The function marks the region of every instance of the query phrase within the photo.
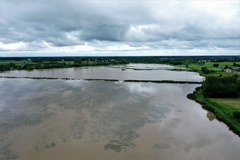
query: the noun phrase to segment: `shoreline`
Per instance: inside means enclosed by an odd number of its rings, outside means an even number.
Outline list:
[[[224,110],[223,106],[215,102],[213,102],[206,98],[202,93],[202,86],[198,87],[197,87],[194,92],[187,95],[187,98],[193,100],[201,105],[203,109],[204,109],[211,112],[215,115],[217,120],[225,124],[229,129],[231,131],[237,135],[239,138],[240,136],[240,122],[235,119],[231,117],[227,114],[224,111]]]
[[[222,105],[212,101],[208,100],[208,98],[203,95],[202,90],[202,85],[199,87],[195,88],[195,90],[191,93],[187,95],[187,98],[193,100],[201,105],[204,110],[212,112],[215,116],[216,119],[220,122],[224,123],[229,129],[231,131],[237,135],[239,138],[240,136],[240,122],[226,114],[223,110],[223,106]],[[196,72],[201,76],[205,78],[208,76],[199,70],[193,70],[192,68],[192,72]],[[202,83],[203,85],[203,82]]]

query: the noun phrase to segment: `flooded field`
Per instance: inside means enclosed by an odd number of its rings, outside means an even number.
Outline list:
[[[1,78],[0,83],[0,160],[77,160],[81,159],[86,160],[200,160],[239,160],[240,142],[240,138],[233,133],[222,123],[214,119],[214,115],[202,109],[200,105],[191,100],[187,99],[186,95],[192,92],[199,84],[186,84],[124,83],[97,81],[69,80],[45,80],[13,79]],[[195,76],[195,73],[188,72],[187,74],[191,75]],[[39,71],[39,75],[46,71]],[[155,70],[145,71],[150,73]],[[139,72],[132,69],[131,72]],[[203,78],[196,74],[200,79]],[[26,71],[20,71],[21,74]]]
[[[197,73],[190,72],[184,71],[174,71],[170,70],[175,68],[169,65],[149,64],[130,64],[125,66],[119,65],[120,66],[87,67],[70,68],[52,69],[39,70],[27,71],[12,71],[1,73],[0,76],[23,77],[41,77],[64,78],[68,78],[89,79],[107,79],[130,80],[168,80],[189,81],[200,82],[204,79]]]

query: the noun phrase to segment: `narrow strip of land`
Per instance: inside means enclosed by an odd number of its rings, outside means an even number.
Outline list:
[[[120,82],[118,81],[127,82],[142,82],[149,83],[147,82],[152,83],[168,83],[185,84],[200,84],[203,82],[189,81],[182,81],[166,80],[134,80],[128,79],[124,80],[114,79],[89,79],[73,78],[63,78],[47,77],[22,77],[6,76],[0,76],[0,78],[4,78],[13,79],[17,78],[26,79],[38,79],[45,80],[43,79],[48,80],[77,80],[94,81],[109,81]]]

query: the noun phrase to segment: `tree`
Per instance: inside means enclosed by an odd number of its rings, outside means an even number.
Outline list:
[[[73,66],[78,67],[82,66],[82,60],[80,59],[76,59],[75,61],[74,59],[74,62]]]
[[[218,68],[219,66],[219,64],[215,63],[214,62],[213,67]]]
[[[203,85],[203,94],[207,97],[224,98],[233,98],[238,96],[239,94],[239,83],[236,77],[237,76],[225,77],[220,77],[208,76],[204,82]]]
[[[210,71],[207,67],[203,67],[202,66],[201,71],[206,74],[210,73]]]
[[[240,112],[239,111],[235,111],[233,114],[234,118],[240,121]]]

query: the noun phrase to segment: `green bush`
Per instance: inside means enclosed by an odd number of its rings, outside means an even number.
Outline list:
[[[203,73],[208,74],[210,73],[210,70],[206,67],[202,67],[201,70]]]
[[[240,121],[240,112],[238,111],[237,111],[233,113],[234,118]]]

